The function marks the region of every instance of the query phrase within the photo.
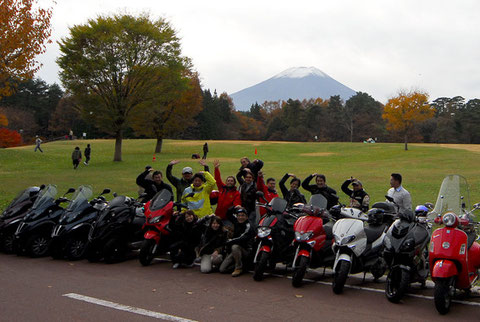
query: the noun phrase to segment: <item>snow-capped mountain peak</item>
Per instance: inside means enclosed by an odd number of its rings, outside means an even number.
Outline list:
[[[303,78],[309,76],[327,77],[329,76],[320,70],[314,67],[292,67],[272,77],[273,78]]]

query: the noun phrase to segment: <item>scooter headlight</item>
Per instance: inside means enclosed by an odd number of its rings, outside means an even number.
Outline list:
[[[306,233],[300,232],[295,232],[295,237],[296,241],[300,242],[304,242],[309,240],[313,235],[313,232],[309,231],[311,232],[304,232]]]
[[[442,220],[444,225],[448,227],[450,227],[454,225],[456,221],[456,216],[452,213],[447,213],[443,216]]]
[[[164,216],[158,216],[151,218],[149,221],[150,224],[155,224],[161,221],[163,217]]]
[[[257,232],[257,236],[260,238],[264,238],[270,235],[271,233],[271,228],[267,227],[258,227]]]

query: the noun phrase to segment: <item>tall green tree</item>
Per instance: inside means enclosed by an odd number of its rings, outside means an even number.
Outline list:
[[[152,21],[148,15],[135,16],[126,14],[107,17],[102,16],[89,20],[86,24],[70,27],[70,35],[59,41],[61,56],[56,60],[61,69],[60,76],[63,84],[72,94],[84,116],[88,117],[91,111],[95,116],[96,126],[115,136],[115,146],[114,161],[122,161],[122,142],[124,131],[130,124],[132,115],[137,108],[147,108],[154,100],[164,85],[165,74],[170,70],[174,72],[181,70],[178,66],[185,64],[185,59],[181,55],[180,42],[173,27],[163,17]]]

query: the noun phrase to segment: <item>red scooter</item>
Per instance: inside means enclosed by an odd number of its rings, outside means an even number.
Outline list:
[[[442,189],[447,193],[439,195],[440,203],[440,207],[438,201],[433,213],[440,215],[444,213],[444,215],[435,219],[435,223],[443,223],[446,227],[439,228],[432,234],[429,251],[429,259],[431,278],[435,283],[434,296],[434,300],[437,311],[441,314],[445,314],[449,312],[451,301],[456,289],[464,290],[468,293],[470,289],[478,279],[480,266],[480,246],[475,240],[477,236],[474,227],[475,223],[471,220],[470,216],[472,212],[480,207],[480,203],[475,204],[473,209],[467,212],[465,202],[459,203],[464,198],[459,198],[455,204],[451,195],[452,191],[460,192],[460,189],[444,188],[445,185],[454,186],[465,179],[459,176],[448,176],[442,184],[441,193]],[[442,210],[450,210],[445,213]],[[450,202],[450,206],[445,204]]]
[[[144,240],[141,247],[139,257],[140,263],[144,266],[148,266],[156,255],[166,251],[169,244],[169,238],[170,232],[168,228],[168,224],[173,213],[175,204],[172,200],[172,195],[170,191],[164,189],[158,193],[149,201],[144,205],[144,213],[146,217],[145,223],[142,228],[146,230],[144,236]]]
[[[296,250],[292,266],[293,270],[292,283],[293,287],[300,287],[308,267],[316,268],[324,266],[332,265],[335,257],[332,248],[333,237],[332,230],[334,221],[329,218],[329,214],[326,209],[327,201],[323,195],[313,195],[308,205],[299,204],[295,207],[306,215],[299,218],[295,223],[294,227],[295,235],[294,246]]]

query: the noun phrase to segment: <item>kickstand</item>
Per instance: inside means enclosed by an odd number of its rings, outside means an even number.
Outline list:
[[[362,283],[366,282],[365,281],[366,276],[366,272],[364,272],[363,280]]]

